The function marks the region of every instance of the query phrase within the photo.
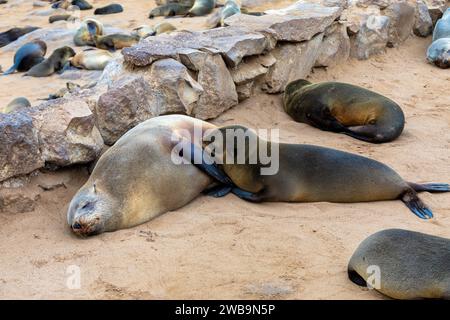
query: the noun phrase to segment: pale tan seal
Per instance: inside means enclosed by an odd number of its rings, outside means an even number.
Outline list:
[[[177,164],[172,161],[172,151],[178,143],[171,138],[176,137],[192,141],[194,127],[198,126],[206,130],[215,127],[209,123],[183,115],[168,115],[150,119],[138,125],[126,133],[109,149],[100,157],[89,179],[73,198],[68,209],[68,224],[76,234],[85,236],[132,227],[144,223],[165,212],[182,207],[196,197],[208,186],[212,183],[212,179],[190,164]]]

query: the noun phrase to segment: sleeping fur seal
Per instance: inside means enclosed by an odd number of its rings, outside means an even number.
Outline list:
[[[89,70],[103,70],[110,60],[111,61],[113,59],[113,55],[109,51],[96,49],[87,49],[76,54],[71,60],[71,65],[77,68]]]
[[[3,75],[7,75],[12,73],[16,71],[22,72],[27,71],[36,65],[44,61],[44,57],[46,53],[47,47],[44,41],[37,40],[27,43],[18,49],[14,56],[14,65],[4,72]]]
[[[28,26],[26,27],[20,28],[16,27],[0,33],[0,48],[3,47],[16,40],[20,37],[35,30],[39,29],[38,27]]]
[[[152,19],[159,16],[170,17],[176,16],[179,15],[184,15],[188,13],[191,7],[192,6],[188,5],[177,3],[170,3],[168,4],[159,6],[151,10],[149,14],[149,19]]]
[[[320,129],[345,134],[360,140],[375,143],[381,143],[391,141],[397,138],[403,131],[405,120],[403,112],[399,105],[390,99],[379,94],[358,86],[337,82],[326,82],[313,84],[306,80],[300,79],[287,84],[284,95],[284,110],[296,121],[306,123]]]
[[[190,164],[177,164],[172,161],[172,152],[177,142],[174,137],[192,140],[194,127],[200,127],[206,129],[215,127],[203,121],[183,115],[168,115],[153,118],[138,125],[124,135],[100,157],[90,177],[84,186],[79,190],[70,203],[67,217],[69,225],[75,234],[86,236],[132,227],[146,222],[163,213],[182,207],[199,195],[201,191],[212,183],[212,179]]]
[[[222,183],[223,185],[210,193],[211,195],[222,196],[231,192],[244,199],[255,202],[269,201],[282,202],[338,202],[342,203],[363,202],[400,199],[414,214],[423,219],[433,218],[432,211],[419,198],[417,192],[423,191],[434,192],[450,192],[449,184],[420,184],[405,182],[393,169],[378,161],[354,154],[333,149],[312,145],[279,143],[262,139],[254,131],[242,126],[225,126],[215,130],[205,139],[214,141],[210,143],[204,142],[204,150],[199,150],[193,145],[188,153],[190,161]],[[274,159],[262,159],[260,150],[268,150]],[[262,169],[279,169],[274,173],[262,175]],[[214,140],[218,136],[218,141]]]
[[[367,286],[368,281],[370,287],[389,297],[396,299],[450,299],[450,240],[445,238],[407,230],[395,229],[388,229],[376,233],[368,237],[360,244],[351,258],[348,265],[348,275],[351,281],[361,286]],[[375,270],[375,266],[379,272],[379,283],[373,283],[369,278],[374,275]]]
[[[95,15],[103,15],[119,13],[123,12],[123,8],[122,5],[118,4],[112,4],[99,8],[97,8],[94,12]]]

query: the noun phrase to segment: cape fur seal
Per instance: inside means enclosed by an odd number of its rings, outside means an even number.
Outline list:
[[[68,21],[70,17],[71,19],[72,17],[72,15],[68,14],[60,14],[56,15],[53,15],[49,17],[49,23],[53,23],[59,21]]]
[[[241,10],[239,4],[235,3],[237,2],[233,0],[227,0],[225,3],[224,7],[220,8],[207,22],[208,26],[209,26],[213,28],[223,26],[221,27],[225,26],[225,24],[224,20],[229,17],[234,15],[237,14],[241,13]]]
[[[42,62],[34,66],[26,72],[25,76],[44,77],[49,76],[56,72],[60,72],[64,70],[69,64],[69,59],[75,55],[75,53],[73,49],[67,46],[64,46],[53,51],[53,53],[46,59]]]
[[[76,54],[71,60],[71,65],[77,68],[89,70],[103,70],[110,60],[111,61],[113,59],[113,55],[109,51],[97,49],[87,49]]]
[[[438,20],[435,26],[433,33],[433,41],[427,50],[427,60],[432,63],[441,68],[450,68],[450,7],[445,12],[442,18]]]
[[[89,30],[88,24],[90,24],[93,31],[97,36],[99,36],[103,35],[104,29],[103,24],[99,21],[91,18],[89,19],[84,20],[76,32],[73,39],[76,46],[87,46],[85,45],[95,46],[95,42],[91,33]]]
[[[144,39],[150,36],[154,36],[165,33],[169,33],[176,30],[176,27],[169,23],[165,22],[161,22],[151,27],[146,25],[139,26],[138,28],[133,29],[133,31],[132,35],[135,35],[142,39]]]
[[[40,29],[37,27],[32,26],[29,26],[21,28],[16,27],[0,33],[0,48],[3,47],[16,40],[20,37],[35,30]]]
[[[84,186],[79,190],[70,203],[67,217],[69,225],[76,234],[85,236],[132,227],[146,222],[163,213],[182,207],[199,195],[204,189],[212,183],[212,179],[190,164],[175,164],[171,158],[174,147],[178,144],[174,137],[193,141],[193,131],[195,126],[200,127],[205,130],[215,127],[211,124],[191,117],[180,115],[168,115],[152,118],[142,123],[130,130],[100,157],[90,177]]]
[[[203,16],[208,14],[212,12],[216,6],[216,0],[196,0],[194,4],[187,14],[189,16]]]
[[[369,286],[383,294],[395,299],[450,299],[450,240],[445,238],[412,231],[397,229],[388,229],[376,233],[368,237],[360,244],[351,258],[348,265],[348,275],[351,281],[361,286]]]
[[[8,105],[4,108],[3,113],[9,113],[13,112],[17,110],[31,107],[31,102],[30,104],[29,100],[24,97],[19,97],[12,100],[12,101],[8,103]]]
[[[7,75],[12,73],[16,71],[22,72],[27,71],[36,65],[44,61],[44,57],[46,53],[47,47],[44,41],[37,40],[27,43],[18,49],[14,56],[14,65],[4,72],[3,75]]]
[[[73,0],[71,3],[71,4],[76,6],[81,10],[89,10],[93,8],[91,4],[84,0]]]
[[[214,130],[207,138],[218,136],[222,138],[218,142],[214,141],[208,145],[204,142],[206,153],[191,145],[190,161],[222,183],[223,185],[209,194],[219,196],[232,192],[243,199],[255,202],[269,201],[296,202],[336,202],[345,203],[400,199],[414,214],[423,219],[433,218],[432,212],[419,198],[417,192],[423,191],[434,192],[450,192],[449,184],[419,184],[406,182],[392,169],[381,162],[357,155],[333,149],[311,145],[278,143],[262,139],[254,131],[242,126],[225,126]],[[266,159],[262,159],[260,150],[268,150],[274,156],[269,165]],[[262,169],[278,168],[278,170],[266,175],[261,175]],[[200,160],[196,158],[199,154],[204,157]],[[216,154],[211,160],[211,154]]]
[[[123,7],[119,4],[112,4],[99,8],[97,8],[94,12],[95,15],[103,15],[119,13],[123,12]]]
[[[170,3],[168,4],[159,6],[151,10],[149,14],[149,19],[152,19],[159,16],[170,17],[178,15],[186,15],[189,11],[191,7],[192,6],[178,3]]]
[[[296,121],[306,123],[320,129],[345,134],[360,140],[373,143],[381,143],[391,141],[397,138],[403,131],[405,119],[403,112],[399,105],[390,99],[372,91],[351,84],[336,82],[326,82],[314,84],[306,80],[301,79],[291,82],[286,86],[283,98],[284,102],[284,110]]]

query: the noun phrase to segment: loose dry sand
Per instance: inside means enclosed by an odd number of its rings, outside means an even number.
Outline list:
[[[405,228],[450,238],[450,194],[420,194],[434,211],[436,218],[429,222],[417,218],[399,201],[346,204],[318,203],[270,203],[256,204],[245,202],[232,195],[219,199],[201,196],[183,208],[163,215],[138,227],[84,239],[75,238],[66,225],[66,212],[70,199],[88,177],[84,168],[73,168],[33,178],[32,184],[39,184],[40,178],[53,182],[62,182],[67,186],[43,193],[34,212],[14,215],[0,214],[0,298],[54,298],[58,299],[81,298],[126,298],[141,299],[212,298],[337,299],[376,299],[384,297],[378,293],[357,287],[347,279],[346,268],[350,256],[361,241],[370,234],[386,228]],[[426,64],[425,51],[431,39],[411,38],[398,49],[390,49],[384,54],[368,61],[353,61],[328,70],[317,70],[309,77],[313,81],[337,80],[361,85],[386,95],[399,103],[406,114],[406,128],[401,137],[394,142],[381,145],[368,144],[343,135],[328,133],[293,121],[282,111],[281,96],[259,94],[220,116],[212,122],[219,124],[239,123],[255,128],[279,128],[282,142],[307,143],[337,148],[371,157],[390,165],[407,180],[419,182],[450,182],[450,107],[449,90],[450,72]],[[13,92],[36,97],[53,88],[58,79],[47,81],[27,79],[15,75],[10,82],[0,78],[0,102],[9,101]],[[67,289],[67,269],[72,265],[79,266],[81,271],[81,289]],[[147,21],[125,22],[110,16],[111,21],[130,28]],[[127,1],[123,6],[131,11],[135,3],[145,4],[152,1]],[[5,13],[0,11],[0,30],[6,29]],[[145,9],[134,9],[134,14],[141,15],[152,6],[146,4]],[[4,67],[7,57],[1,55],[0,62]],[[108,1],[91,1],[96,5]]]

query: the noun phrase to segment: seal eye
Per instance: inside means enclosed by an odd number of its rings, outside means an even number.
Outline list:
[[[93,204],[92,202],[88,202],[86,203],[83,205],[82,205],[80,209],[83,210],[91,210],[93,208]]]
[[[371,125],[375,125],[376,124],[376,120],[374,119],[373,119],[369,121],[370,126]]]
[[[306,116],[307,118],[311,118],[311,114],[309,113],[307,113]]]

